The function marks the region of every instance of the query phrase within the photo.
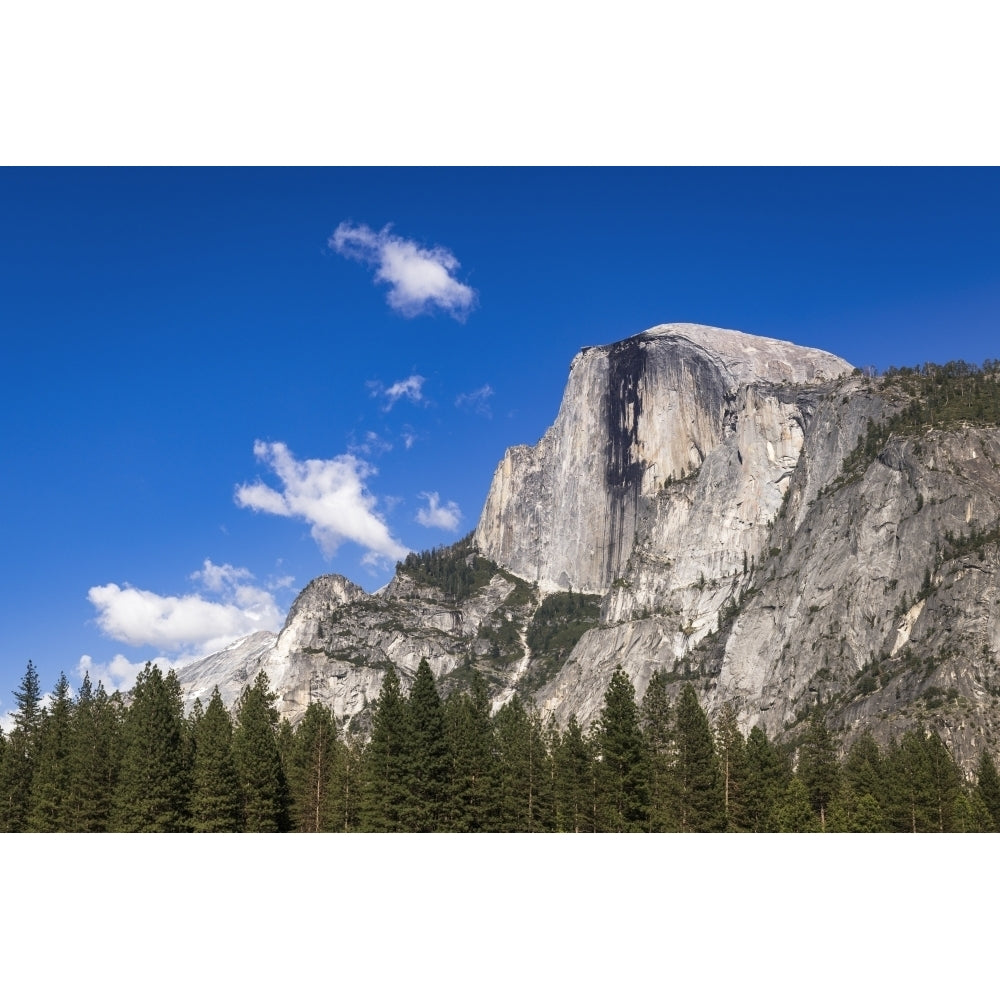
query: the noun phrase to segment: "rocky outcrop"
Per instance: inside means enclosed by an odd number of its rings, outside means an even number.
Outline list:
[[[744,511],[733,508],[733,523],[744,522],[733,538],[742,559],[744,533],[759,535],[760,516],[769,517],[780,503],[784,482],[797,459],[802,439],[802,419],[787,386],[816,384],[851,372],[851,366],[830,354],[771,339],[688,324],[658,326],[625,341],[605,347],[585,349],[574,359],[557,420],[536,446],[510,448],[497,469],[474,537],[481,551],[503,567],[547,590],[570,588],[601,594],[623,575],[636,543],[636,532],[650,505],[662,509],[669,532],[685,502],[683,491],[674,494],[676,506],[656,501],[662,491],[692,476],[725,443],[733,446],[713,461],[713,469],[723,473],[731,457],[738,465]],[[728,509],[741,498],[734,497],[721,504]]]
[[[692,682],[710,713],[731,701],[744,728],[761,723],[772,736],[793,735],[817,702],[848,739],[866,726],[885,739],[914,725],[936,728],[968,769],[983,746],[997,747],[1000,725],[1000,428],[966,423],[880,436],[871,450],[858,449],[859,438],[909,405],[906,394],[822,351],[730,331],[680,324],[654,328],[619,344],[583,350],[574,361],[557,419],[537,445],[510,448],[497,468],[474,538],[451,552],[458,568],[475,568],[476,586],[456,599],[430,571],[405,567],[375,596],[336,576],[320,577],[298,597],[279,636],[261,633],[180,672],[189,701],[218,683],[228,703],[264,669],[293,724],[313,699],[330,705],[342,724],[363,730],[389,662],[396,666],[405,689],[425,656],[445,693],[468,682],[470,667],[484,674],[497,705],[519,692],[564,725],[573,714],[584,727],[597,718],[612,671],[621,664],[641,697],[654,671],[665,671],[674,691]],[[546,612],[545,594],[571,590],[600,597],[600,622],[594,627],[597,599],[559,601],[582,616],[575,623]],[[555,655],[548,640],[561,628],[573,638]]]

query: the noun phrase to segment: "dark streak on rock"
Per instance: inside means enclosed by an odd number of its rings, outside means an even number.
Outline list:
[[[640,386],[646,367],[646,351],[641,340],[631,339],[612,345],[608,355],[608,388],[606,400],[607,458],[605,474],[608,494],[608,514],[606,526],[605,577],[608,582],[617,577],[627,557],[637,521],[640,491],[646,464],[635,458],[638,442],[638,428],[642,405]]]

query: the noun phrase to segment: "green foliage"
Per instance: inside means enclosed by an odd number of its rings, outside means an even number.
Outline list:
[[[883,448],[891,435],[910,436],[921,434],[930,427],[949,427],[964,423],[986,426],[1000,424],[1000,362],[987,360],[981,367],[961,361],[954,361],[939,365],[929,363],[917,368],[889,368],[881,378],[882,390],[909,398],[908,404],[883,422],[870,421],[854,449],[843,461],[842,478],[848,480],[860,476]]]
[[[496,564],[476,553],[472,533],[453,545],[410,554],[396,565],[396,571],[407,576],[418,584],[437,587],[450,599],[457,602],[477,592],[486,586],[499,569]]]
[[[498,803],[496,765],[493,750],[493,734],[489,700],[484,681],[478,672],[472,671],[470,691],[452,694],[445,705],[445,718],[451,765],[449,829],[459,832],[486,831],[495,828]]]
[[[809,794],[810,803],[819,818],[821,829],[826,830],[826,813],[839,788],[840,778],[837,751],[821,710],[817,707],[811,714],[810,724],[800,751],[797,774]]]
[[[30,806],[31,788],[37,757],[38,730],[41,722],[40,691],[38,675],[33,663],[29,660],[20,687],[14,693],[17,709],[12,713],[14,725],[7,739],[0,770],[0,831],[15,832],[25,829]]]
[[[73,829],[73,820],[68,796],[72,778],[70,753],[71,749],[71,703],[68,680],[62,672],[54,689],[50,708],[42,712],[38,733],[37,763],[33,774],[28,829],[40,832],[65,832]]]
[[[694,689],[689,682],[682,689],[675,710],[673,785],[674,811],[677,821],[677,828],[682,832],[710,832],[724,829],[726,822],[724,796],[716,751],[708,719],[698,702]]]
[[[639,721],[639,710],[636,704],[634,687],[620,666],[613,670],[595,733],[595,741],[599,756],[597,774],[603,814],[611,832],[623,832],[646,829],[649,815],[650,779],[646,745]]]
[[[977,789],[982,801],[990,816],[993,830],[1000,831],[1000,780],[994,760],[987,750],[983,749],[981,753],[976,772],[976,779]]]
[[[218,688],[214,688],[207,710],[192,720],[192,733],[194,748],[193,779],[191,799],[191,817],[192,829],[197,832],[235,832],[240,829],[241,819],[240,785],[233,750],[233,727],[230,717],[223,704]]]
[[[362,829],[374,832],[389,832],[402,830],[405,797],[406,755],[408,751],[409,725],[406,703],[402,695],[399,679],[394,667],[390,664],[387,668],[379,696],[373,706],[371,739],[365,753],[364,764],[364,787],[361,809]]]
[[[448,796],[450,772],[450,749],[447,741],[443,708],[428,661],[421,658],[407,704],[408,736],[405,759],[406,798],[404,808],[404,824],[407,829],[419,832],[431,832],[443,828],[448,809]]]
[[[745,822],[743,796],[748,774],[745,740],[737,724],[737,714],[732,702],[722,705],[716,725],[716,744],[723,787],[724,808],[727,830],[734,831],[746,829]]]
[[[291,802],[292,829],[302,832],[320,832],[339,828],[342,809],[338,801],[339,783],[334,781],[339,769],[340,746],[337,741],[335,721],[329,708],[314,702],[309,704],[305,714],[294,733],[288,755],[287,773]]]
[[[600,620],[600,600],[598,596],[567,591],[550,594],[540,604],[526,630],[526,640],[534,661],[531,669],[518,687],[523,695],[538,689],[555,675],[583,634],[598,625]]]
[[[278,832],[288,829],[288,789],[278,742],[279,716],[274,704],[278,696],[270,689],[267,675],[262,670],[256,677],[253,684],[244,690],[237,705],[233,749],[239,782],[244,829],[249,832]]]
[[[191,774],[185,743],[181,690],[172,670],[165,679],[157,666],[149,662],[138,674],[122,730],[123,749],[119,781],[114,795],[113,828],[123,832],[179,832],[189,829],[188,799]]]
[[[675,829],[676,823],[672,810],[673,798],[671,793],[674,758],[674,746],[673,719],[667,685],[667,674],[662,670],[657,670],[651,677],[641,703],[640,718],[649,756],[649,788],[650,792],[649,829],[652,833]]]
[[[574,714],[569,719],[565,733],[561,734],[553,749],[555,760],[555,785],[557,824],[559,830],[566,832],[594,832],[597,827],[597,814],[595,767],[595,752],[582,730]]]
[[[537,832],[555,829],[555,807],[552,768],[540,718],[536,711],[528,711],[519,696],[515,696],[497,712],[494,726],[498,768],[499,798],[499,829],[504,832]]]
[[[747,738],[746,747],[747,773],[742,793],[742,818],[745,829],[752,832],[773,832],[778,829],[776,814],[779,798],[791,779],[791,774],[785,759],[768,739],[764,729],[754,725]]]

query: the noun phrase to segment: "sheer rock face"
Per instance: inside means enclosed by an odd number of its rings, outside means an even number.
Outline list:
[[[537,445],[511,448],[498,467],[474,537],[480,553],[502,567],[482,589],[457,603],[401,573],[380,593],[371,596],[341,577],[320,577],[299,596],[279,637],[258,634],[179,673],[190,702],[217,683],[229,704],[262,668],[280,695],[279,708],[294,724],[315,698],[331,705],[341,725],[364,718],[391,661],[407,690],[421,658],[426,657],[443,690],[462,685],[466,663],[486,675],[496,706],[519,690],[563,726],[573,714],[585,728],[598,717],[612,671],[621,664],[641,697],[654,670],[666,670],[674,697],[690,681],[710,713],[732,701],[744,730],[761,723],[772,737],[792,733],[817,701],[826,707],[828,724],[850,734],[869,727],[883,741],[913,726],[934,727],[968,770],[984,746],[997,748],[1000,732],[1000,427],[967,426],[890,438],[875,457],[845,476],[844,463],[871,421],[880,422],[907,402],[827,353],[729,331],[673,324],[655,328],[619,344],[583,350],[573,362],[558,418]],[[528,649],[529,626],[545,591],[570,589],[602,595],[601,624],[585,633],[563,662],[554,664]],[[955,545],[947,540],[976,532],[983,543]]]
[[[805,419],[801,401],[790,387],[815,385],[852,371],[850,365],[833,355],[775,340],[694,325],[678,324],[655,327],[619,344],[583,350],[572,362],[569,380],[556,421],[535,447],[512,447],[498,467],[475,535],[480,551],[508,570],[549,590],[569,589],[601,594],[625,576],[633,552],[641,547],[670,559],[674,575],[717,571],[758,547],[767,522],[777,510],[802,446]],[[707,507],[679,483],[694,476],[708,462],[713,502]],[[612,604],[611,615],[628,616],[638,603],[656,599],[644,589]],[[677,553],[678,530],[687,538],[687,552]],[[658,577],[664,566],[649,566]]]

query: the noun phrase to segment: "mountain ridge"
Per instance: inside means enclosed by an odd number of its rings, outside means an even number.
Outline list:
[[[472,668],[486,676],[496,705],[520,693],[563,726],[573,714],[583,726],[596,717],[613,667],[623,665],[640,697],[655,670],[665,670],[675,687],[692,680],[710,713],[732,702],[744,729],[760,723],[772,733],[792,735],[817,702],[848,736],[869,727],[888,740],[908,725],[934,725],[965,764],[997,737],[1000,564],[1000,437],[989,419],[926,428],[915,416],[905,433],[899,416],[948,399],[948,385],[982,409],[996,394],[997,372],[936,369],[912,378],[866,376],[835,355],[782,341],[691,324],[664,324],[607,346],[582,349],[573,360],[557,418],[535,446],[515,445],[500,460],[472,539],[400,563],[392,581],[374,596],[341,577],[318,577],[298,597],[279,636],[239,665],[226,660],[227,685],[265,669],[280,697],[279,709],[295,723],[313,698],[332,705],[340,723],[363,731],[387,662],[394,663],[406,688],[423,657],[444,689],[461,685]],[[200,660],[178,674],[189,701],[213,671]],[[562,593],[600,598],[599,621],[581,617],[581,602],[552,600]],[[979,539],[956,556],[946,539]],[[475,590],[458,592],[458,578],[475,580]]]

